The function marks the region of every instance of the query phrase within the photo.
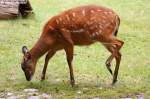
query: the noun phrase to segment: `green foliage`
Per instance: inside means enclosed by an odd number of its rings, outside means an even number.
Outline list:
[[[15,20],[1,20],[0,23],[0,91],[19,91],[25,88],[38,88],[42,94],[42,92],[46,92],[52,94],[56,98],[63,99],[61,98],[68,99],[77,98],[84,99],[91,98],[97,96],[108,99],[116,99],[116,97],[125,97],[129,94],[133,95],[134,99],[136,94],[144,93],[145,97],[150,98],[150,59],[150,18],[149,20],[150,12],[150,0],[86,0],[30,0],[34,10],[35,16],[32,16],[26,19],[19,18]],[[109,86],[111,82],[112,77],[107,70],[105,65],[105,61],[109,55],[108,51],[101,45],[97,43],[93,45],[86,47],[75,47],[75,54],[77,54],[74,58],[74,69],[75,77],[78,87],[72,89],[68,82],[69,78],[69,74],[64,51],[59,51],[51,60],[48,68],[46,77],[47,77],[46,81],[40,83],[40,77],[44,62],[44,58],[41,58],[37,65],[36,73],[32,82],[27,82],[21,69],[20,65],[22,57],[21,48],[24,44],[31,48],[39,37],[43,26],[48,19],[66,9],[85,4],[93,4],[102,5],[114,9],[118,13],[121,18],[121,25],[119,30],[118,37],[125,42],[124,46],[121,50],[122,54],[122,60],[119,73],[119,80],[117,84],[112,87]],[[83,92],[80,94],[76,93],[79,91]],[[60,90],[57,93],[56,89]],[[115,64],[113,63],[113,69]]]

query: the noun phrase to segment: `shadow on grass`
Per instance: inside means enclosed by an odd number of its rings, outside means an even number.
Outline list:
[[[0,21],[13,21],[22,20],[29,19],[33,20],[36,19],[36,14],[34,13],[29,14],[28,16],[24,16],[24,17],[20,15],[16,16],[18,17],[8,18],[4,18],[2,19],[1,17]]]

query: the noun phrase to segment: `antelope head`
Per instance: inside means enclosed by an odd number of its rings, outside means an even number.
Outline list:
[[[30,81],[31,80],[33,75],[35,71],[35,70],[34,66],[35,68],[34,64],[35,65],[32,57],[30,52],[28,50],[26,46],[23,46],[22,48],[22,52],[24,56],[23,55],[23,59],[21,65],[22,70],[23,70],[27,81]]]

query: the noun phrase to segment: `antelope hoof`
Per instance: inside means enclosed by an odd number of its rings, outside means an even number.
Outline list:
[[[45,77],[42,73],[41,80],[42,81],[46,80],[45,79]]]
[[[75,81],[73,80],[71,80],[71,86],[74,87],[75,85]]]
[[[117,78],[115,81],[114,79],[111,85],[115,85],[116,81],[117,82]]]

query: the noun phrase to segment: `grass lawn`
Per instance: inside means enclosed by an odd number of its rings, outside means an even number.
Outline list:
[[[19,92],[27,88],[35,88],[39,89],[40,93],[46,93],[51,94],[54,99],[85,99],[92,98],[98,96],[102,99],[117,99],[129,96],[136,99],[136,94],[144,94],[145,99],[150,99],[150,1],[148,0],[30,0],[33,7],[35,13],[35,17],[30,17],[27,19],[23,19],[19,18],[15,20],[0,20],[0,92]],[[115,12],[117,12],[121,19],[121,25],[119,30],[118,37],[125,42],[124,46],[121,50],[122,54],[122,58],[117,85],[110,87],[111,82],[112,78],[107,70],[105,65],[105,61],[110,54],[101,44],[97,43],[93,45],[84,47],[75,47],[75,55],[73,63],[74,65],[74,69],[75,79],[78,87],[72,88],[68,82],[69,78],[69,74],[68,67],[66,60],[65,54],[63,50],[58,52],[51,60],[49,64],[46,77],[47,77],[46,81],[40,83],[40,77],[42,70],[44,62],[44,56],[40,59],[37,65],[36,72],[32,81],[31,82],[27,82],[23,73],[21,69],[20,65],[22,58],[22,54],[21,49],[23,45],[27,45],[31,49],[39,37],[42,30],[43,26],[48,19],[64,10],[81,5],[85,5],[86,4],[93,4],[102,5],[114,9]],[[113,63],[113,70],[114,66],[115,61]]]

